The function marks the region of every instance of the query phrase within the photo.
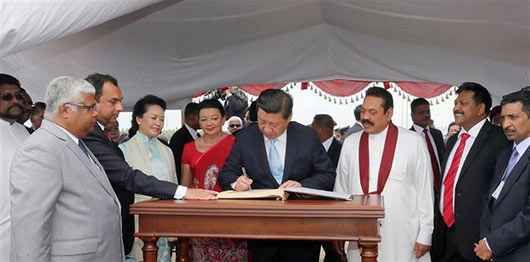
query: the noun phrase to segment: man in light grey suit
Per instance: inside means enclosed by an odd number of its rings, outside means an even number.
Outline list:
[[[53,80],[47,87],[45,98],[47,106],[42,126],[25,142],[15,156],[12,164],[10,181],[11,197],[12,238],[11,261],[124,261],[123,247],[121,233],[120,204],[100,163],[80,139],[92,131],[95,123],[95,88],[84,80],[70,77],[60,77]]]

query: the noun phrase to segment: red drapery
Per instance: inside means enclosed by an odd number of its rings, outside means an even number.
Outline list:
[[[352,95],[362,90],[372,82],[365,81],[360,81],[338,80],[329,80],[325,81],[317,81],[312,83],[316,86],[327,93],[335,96],[339,96],[343,97]]]
[[[255,96],[259,96],[261,92],[267,89],[279,89],[285,86],[287,84],[283,83],[269,83],[271,84],[255,85],[247,85],[239,86],[239,88],[250,94]]]
[[[323,91],[331,95],[339,97],[345,97],[350,96],[365,89],[372,82],[366,81],[357,81],[337,79],[336,80],[316,81],[312,83]],[[445,92],[452,87],[451,85],[435,83],[403,82],[394,82],[398,87],[407,93],[416,97],[433,98]],[[239,88],[252,95],[257,96],[263,91],[267,89],[279,89],[288,84],[285,83],[269,83],[271,84],[255,85],[247,85],[239,86]],[[308,85],[307,81],[301,84],[302,90],[306,90]],[[390,88],[390,83],[385,81],[384,85],[386,89]],[[206,93],[204,92],[192,96],[196,98]]]
[[[417,97],[432,98],[437,96],[445,92],[452,87],[451,85],[435,83],[429,83],[407,82],[395,82],[399,87],[406,92]]]

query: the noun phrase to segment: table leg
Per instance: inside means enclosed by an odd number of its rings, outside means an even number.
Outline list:
[[[143,254],[144,262],[157,262],[157,249],[158,249],[156,244],[158,239],[157,237],[142,237],[141,239],[144,243],[144,245],[142,249],[143,250]]]
[[[361,245],[362,253],[361,251],[362,262],[377,262],[378,251],[377,250],[377,243],[375,242],[359,242],[360,247]]]
[[[188,262],[190,261],[189,254],[189,245],[188,238],[179,238],[179,250],[176,262]]]

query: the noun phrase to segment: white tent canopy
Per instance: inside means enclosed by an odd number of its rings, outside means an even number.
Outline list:
[[[65,75],[83,77],[94,72],[109,73],[117,78],[125,94],[125,105],[130,108],[138,98],[148,93],[163,97],[171,107],[180,106],[179,101],[201,91],[222,86],[308,80],[338,79],[434,82],[457,85],[465,81],[475,81],[483,84],[497,97],[530,84],[530,0],[421,0],[370,1],[360,0],[242,0],[88,1],[19,1],[0,1],[0,71],[14,75],[36,100],[41,100],[47,83],[56,76]]]

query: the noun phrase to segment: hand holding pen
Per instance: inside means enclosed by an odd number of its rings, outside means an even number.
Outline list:
[[[251,189],[251,185],[253,181],[254,180],[250,179],[244,167],[242,167],[242,175],[236,180],[235,191],[244,191],[249,190]]]

